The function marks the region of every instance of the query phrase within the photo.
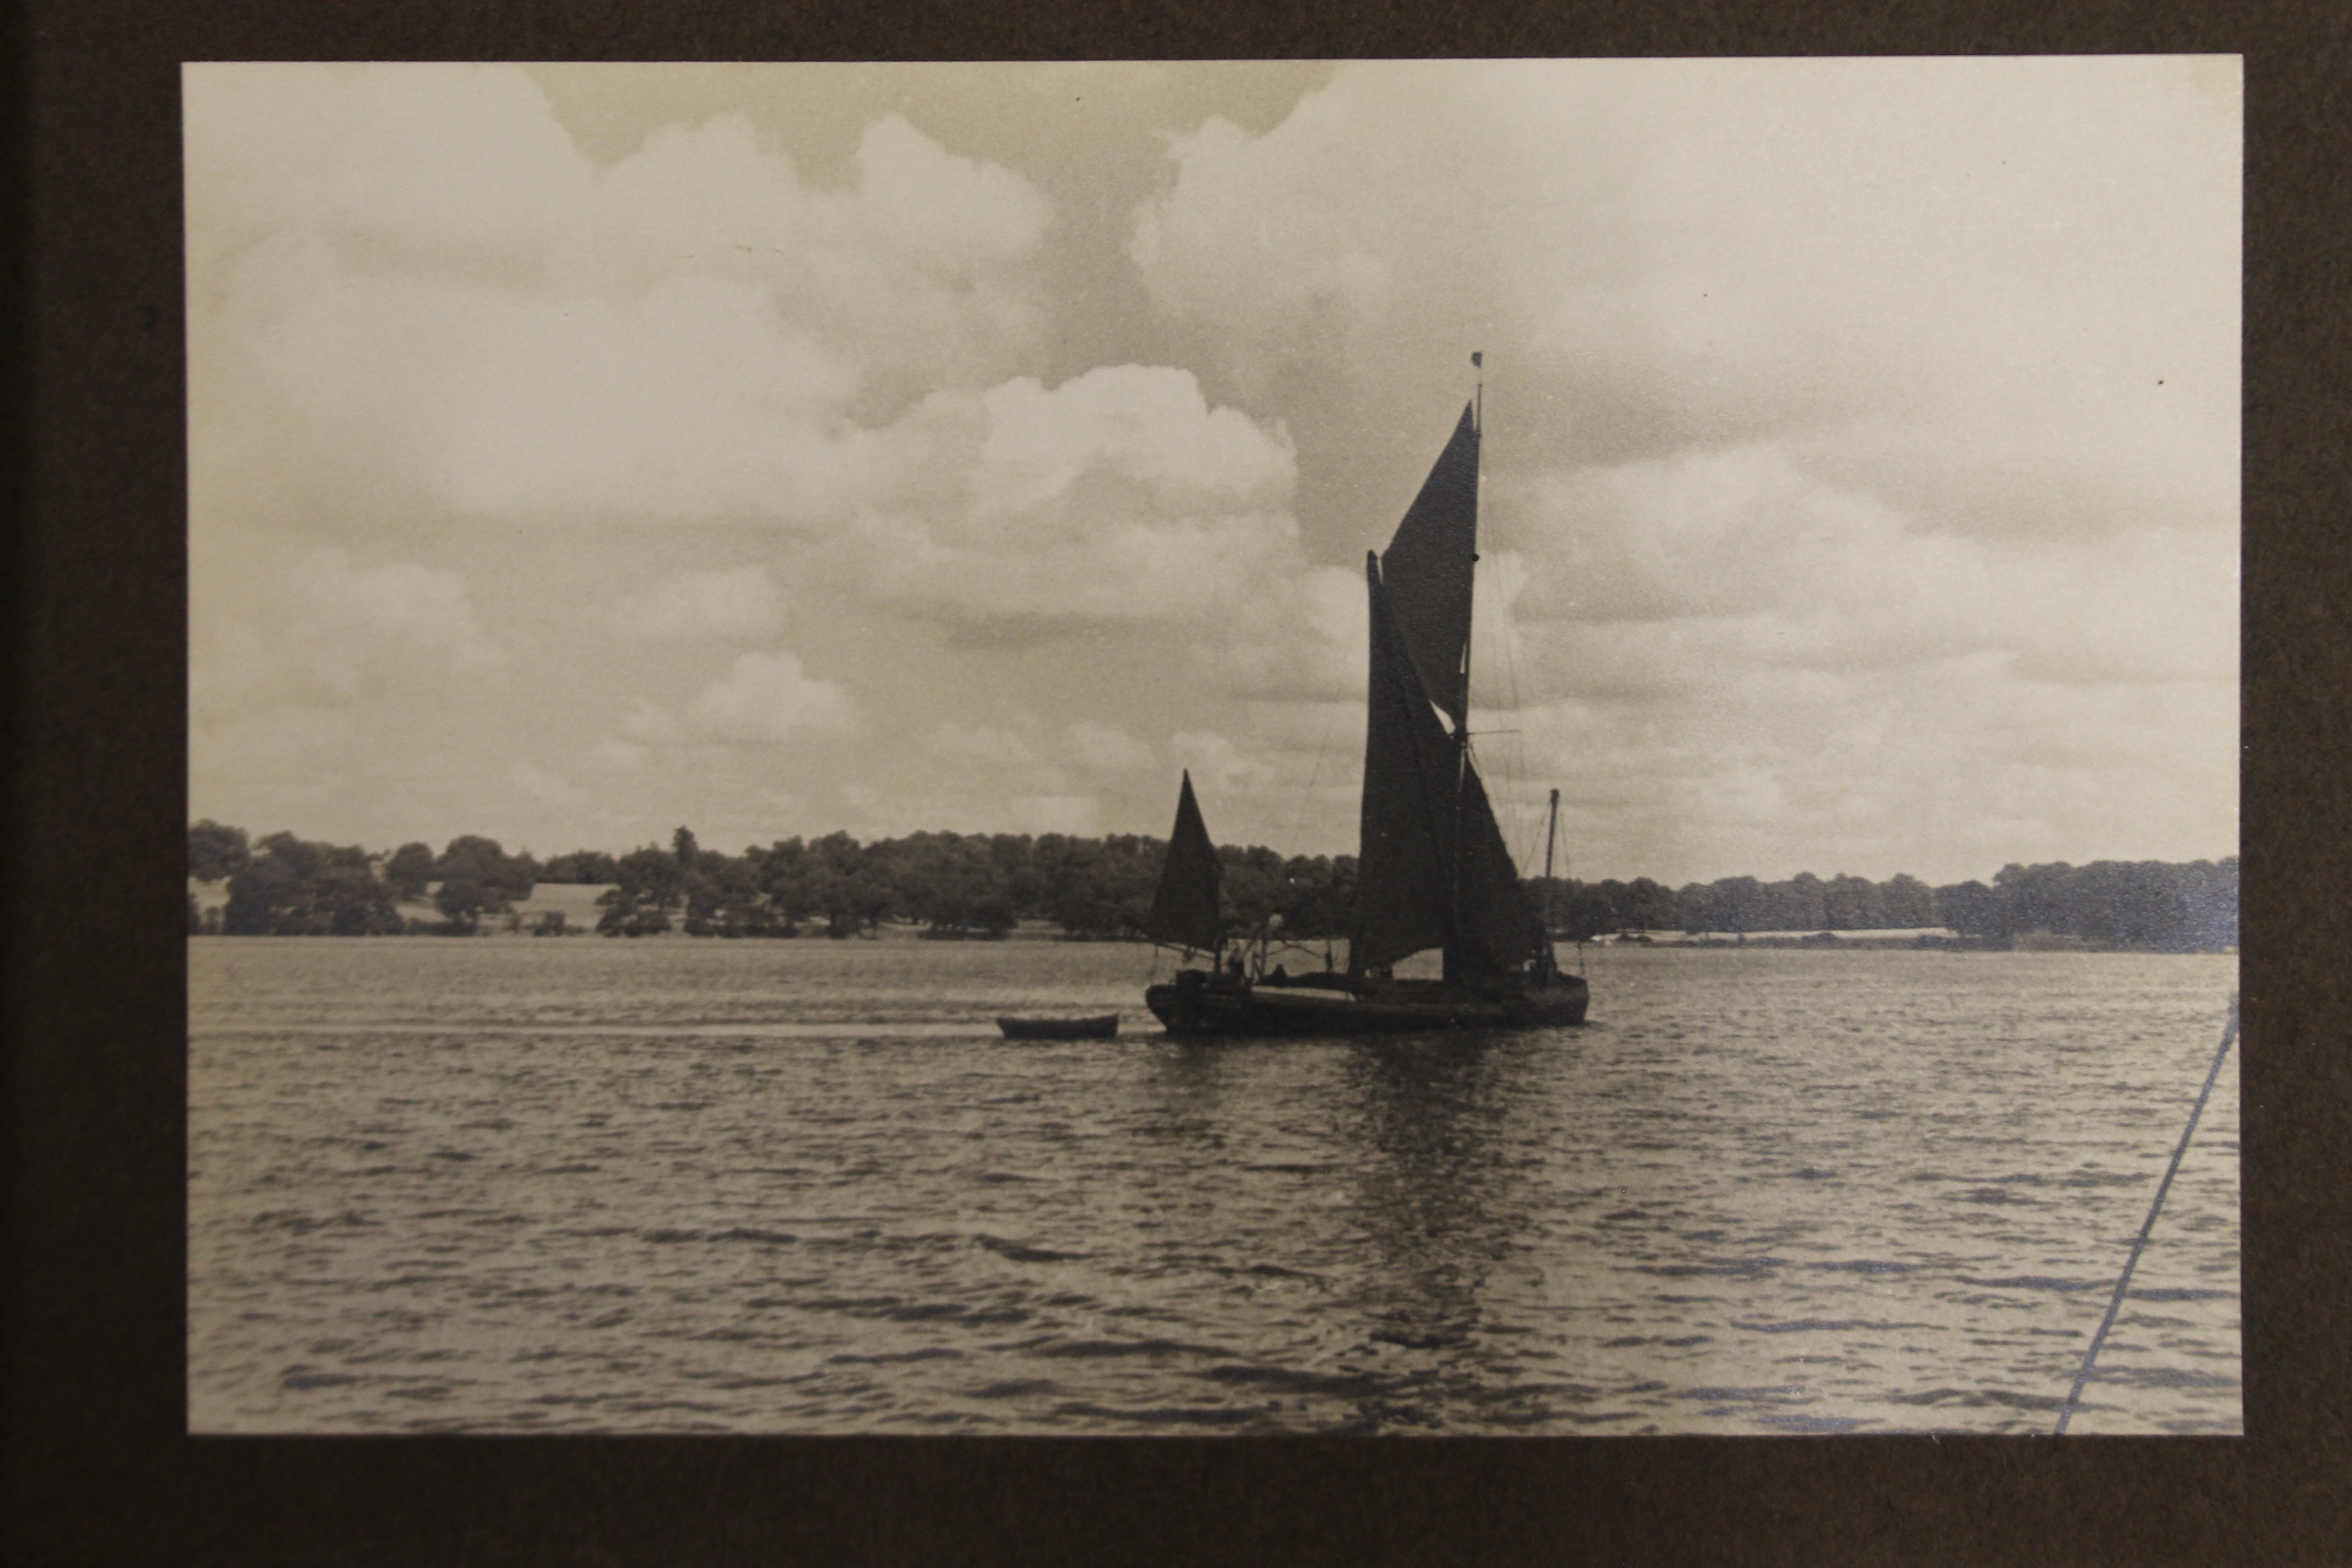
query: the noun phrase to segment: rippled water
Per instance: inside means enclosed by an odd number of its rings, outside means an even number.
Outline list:
[[[195,1431],[1796,1433],[1890,1430],[2048,1431],[2067,1393],[2217,1047],[2236,967],[2226,956],[1627,950],[1595,955],[1588,1026],[1483,1037],[1186,1046],[1162,1037],[1139,1003],[1145,949],[1053,944],[214,939],[191,941],[190,1410]],[[2240,1431],[2236,1072],[2233,1048],[2071,1431]],[[1020,1045],[995,1037],[1000,1011],[1124,1011],[1118,1040]]]

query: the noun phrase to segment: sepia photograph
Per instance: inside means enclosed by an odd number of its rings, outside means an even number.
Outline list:
[[[2242,72],[2234,55],[855,64],[192,63],[183,66],[188,534],[186,1430],[196,1435],[590,1434],[1199,1437],[2242,1434],[2238,1042]]]

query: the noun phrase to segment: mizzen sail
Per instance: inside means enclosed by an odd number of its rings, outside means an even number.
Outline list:
[[[1160,881],[1147,921],[1146,934],[1153,940],[1202,950],[1216,950],[1222,940],[1219,864],[1186,772],[1182,779],[1177,813]]]

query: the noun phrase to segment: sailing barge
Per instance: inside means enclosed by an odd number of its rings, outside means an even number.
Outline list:
[[[1153,940],[1209,954],[1210,962],[1147,989],[1145,1003],[1173,1034],[1336,1036],[1581,1024],[1588,1006],[1587,982],[1558,971],[1549,933],[1529,905],[1474,762],[1466,721],[1480,437],[1479,407],[1473,400],[1383,553],[1367,553],[1370,668],[1357,890],[1347,970],[1294,976],[1252,973],[1240,956],[1226,963],[1217,861],[1187,774],[1149,927]],[[1443,952],[1442,979],[1396,979],[1394,963],[1434,947]]]

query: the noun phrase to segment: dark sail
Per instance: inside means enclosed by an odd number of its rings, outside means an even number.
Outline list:
[[[1147,923],[1147,935],[1154,940],[1202,950],[1215,950],[1222,940],[1219,863],[1196,802],[1188,772],[1183,775],[1176,816],[1159,885]]]
[[[1350,970],[1360,973],[1447,942],[1452,927],[1454,807],[1458,752],[1433,710],[1391,611],[1379,563],[1367,556],[1370,619],[1370,670],[1355,926],[1350,943]]]
[[[1190,969],[1146,990],[1145,1003],[1174,1036],[1339,1036],[1581,1024],[1590,996],[1583,978],[1559,973],[1507,847],[1470,749],[1467,689],[1480,437],[1475,402],[1461,421],[1383,553],[1366,557],[1370,654],[1360,835],[1348,983],[1327,975],[1252,974],[1241,956],[1220,973]],[[1154,935],[1203,946],[1217,939],[1215,864],[1187,781],[1152,921]],[[1437,948],[1444,952],[1444,980],[1391,977],[1397,961]]]
[[[1522,890],[1522,885],[1474,764],[1464,763],[1457,847],[1457,931],[1447,954],[1447,973],[1460,978],[1474,980],[1513,973],[1537,954],[1539,932]]]
[[[1457,731],[1467,721],[1467,655],[1471,626],[1480,436],[1470,406],[1466,405],[1460,420],[1381,557],[1383,578],[1391,606],[1429,697],[1451,718]]]

